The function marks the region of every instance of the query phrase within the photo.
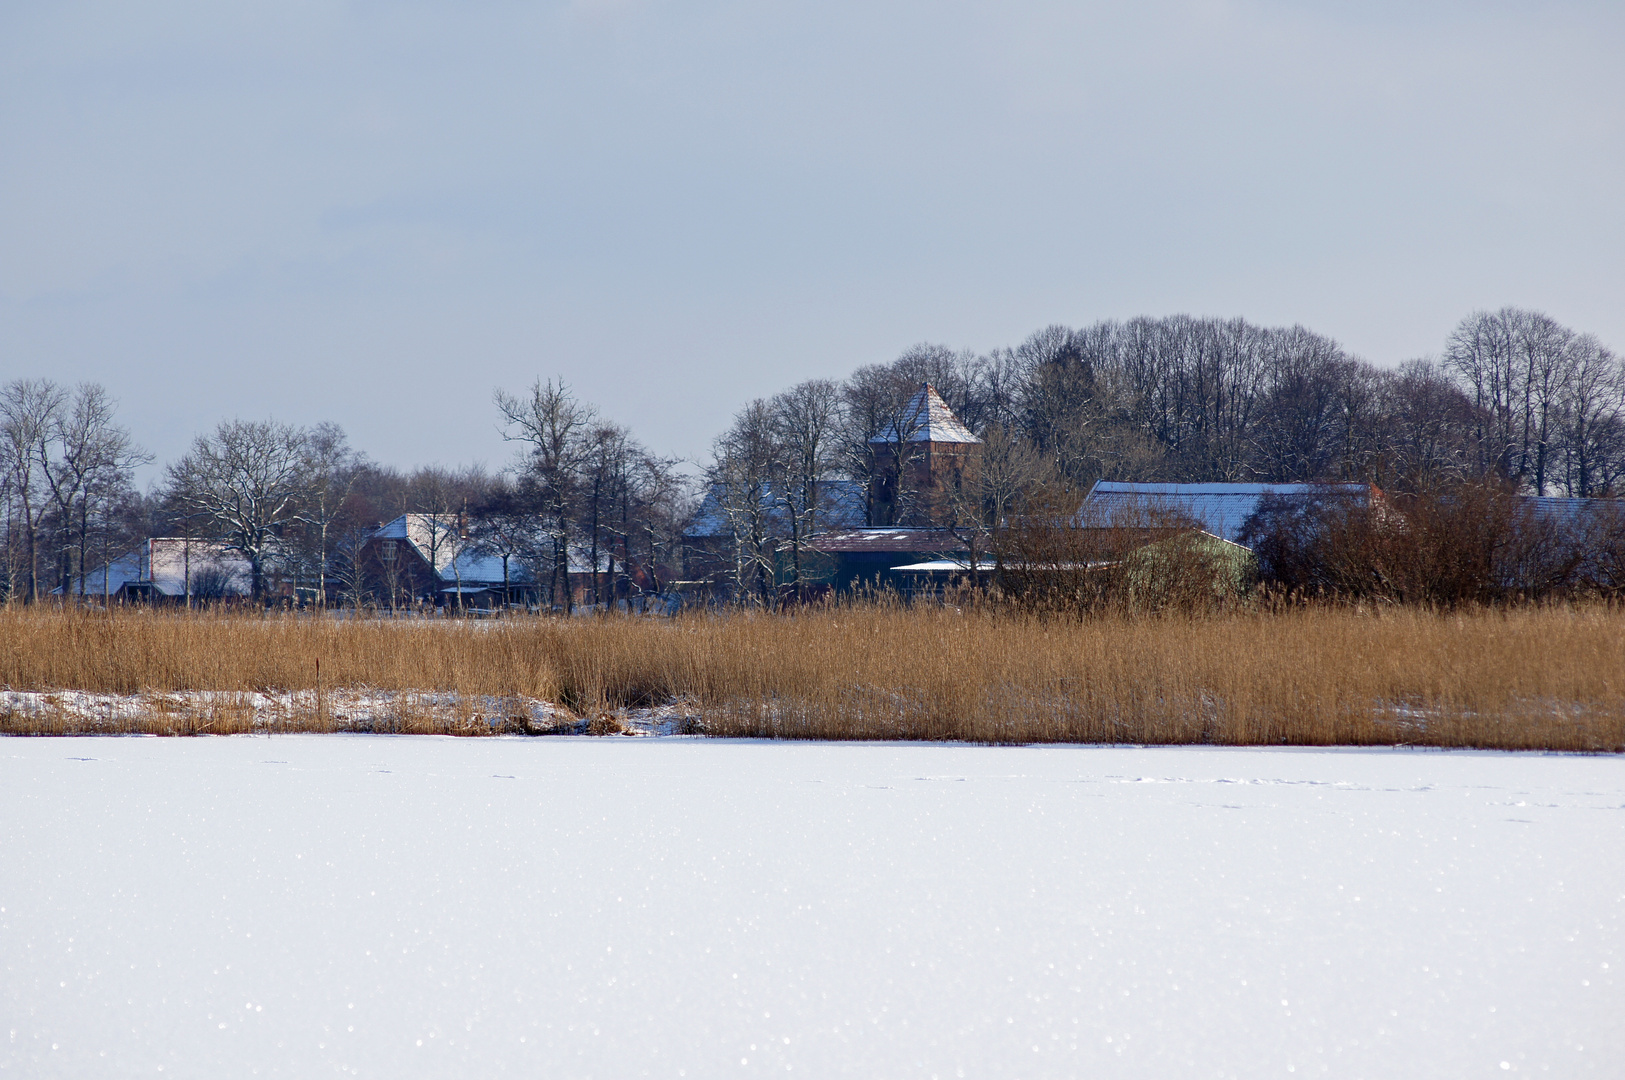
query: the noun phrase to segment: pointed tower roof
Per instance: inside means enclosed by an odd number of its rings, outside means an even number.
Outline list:
[[[930,384],[922,384],[921,388],[904,407],[901,414],[906,442],[977,443],[981,441],[959,420],[944,400]],[[895,424],[871,439],[871,443],[892,443],[900,440]]]

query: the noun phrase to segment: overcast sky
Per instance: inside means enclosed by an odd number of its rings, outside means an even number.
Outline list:
[[[983,350],[1014,343],[1042,325],[1186,312],[1310,326],[1380,365],[1438,351],[1452,326],[1474,308],[1528,305],[1625,348],[1625,3],[1356,1],[1328,3],[1143,0],[1133,3],[644,2],[108,2],[0,0],[0,376],[102,381],[122,402],[122,419],[162,462],[223,417],[340,422],[357,446],[389,465],[506,463],[490,394],[559,376],[658,451],[698,458],[740,405],[807,377],[838,376],[924,340]]]

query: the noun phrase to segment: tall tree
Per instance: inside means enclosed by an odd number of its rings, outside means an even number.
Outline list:
[[[257,601],[265,596],[267,568],[280,551],[282,529],[297,518],[300,501],[307,489],[307,438],[302,430],[280,422],[231,420],[220,423],[212,434],[197,436],[190,451],[167,468],[168,497],[177,505],[197,512],[210,523],[215,535],[251,563],[253,595]]]
[[[22,520],[23,536],[22,585],[26,601],[35,602],[40,596],[39,565],[40,518],[46,507],[44,472],[47,446],[67,400],[66,391],[49,379],[18,379],[6,384],[0,392],[0,446],[14,499]]]
[[[562,590],[562,605],[567,614],[573,611],[573,598],[569,578],[569,551],[574,535],[572,508],[580,489],[582,468],[587,452],[587,435],[595,418],[595,409],[577,400],[563,381],[536,381],[526,396],[517,397],[498,389],[494,394],[495,404],[504,417],[503,438],[524,444],[522,466],[533,483],[553,548],[552,587],[555,605]]]
[[[772,602],[776,586],[777,538],[779,531],[774,481],[782,472],[779,446],[775,438],[773,409],[765,399],[757,399],[738,412],[731,427],[713,443],[713,463],[707,475],[732,538],[735,596],[740,599],[753,598],[765,605]]]
[[[838,462],[837,447],[840,423],[839,388],[830,380],[808,380],[774,397],[770,402],[770,436],[774,443],[772,489],[783,515],[791,561],[791,585],[799,599],[805,596],[805,556],[831,499],[831,481]]]
[[[1557,421],[1563,460],[1563,483],[1566,494],[1588,498],[1608,491],[1625,470],[1625,367],[1617,356],[1590,335],[1579,335],[1571,340],[1568,355],[1569,365]]]
[[[589,428],[585,436],[581,497],[582,527],[586,535],[587,552],[591,568],[592,593],[594,606],[611,599],[615,554],[616,520],[627,496],[635,445],[628,431],[619,425],[600,420]]]
[[[327,606],[327,584],[335,530],[345,512],[348,498],[357,481],[361,458],[349,445],[343,429],[332,422],[323,422],[306,431],[303,442],[304,458],[302,466],[304,492],[296,516],[306,527],[308,556],[316,581],[316,604],[319,610]]]
[[[76,568],[83,596],[93,525],[108,505],[128,488],[132,468],[152,459],[133,446],[129,433],[114,423],[115,403],[100,384],[82,383],[57,412],[50,426],[50,437],[39,444],[41,469],[52,499],[61,534],[58,555],[58,577],[64,596],[70,591]]]

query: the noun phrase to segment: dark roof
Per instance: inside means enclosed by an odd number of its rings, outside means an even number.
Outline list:
[[[817,550],[827,552],[946,552],[963,550],[966,546],[951,530],[928,528],[863,528],[823,534],[812,541],[812,546]]]

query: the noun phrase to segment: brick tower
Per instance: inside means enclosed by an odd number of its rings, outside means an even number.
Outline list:
[[[980,440],[961,422],[931,385],[925,383],[880,433],[870,440],[871,478],[869,497],[870,526],[927,527],[951,524],[957,497],[978,468]]]

